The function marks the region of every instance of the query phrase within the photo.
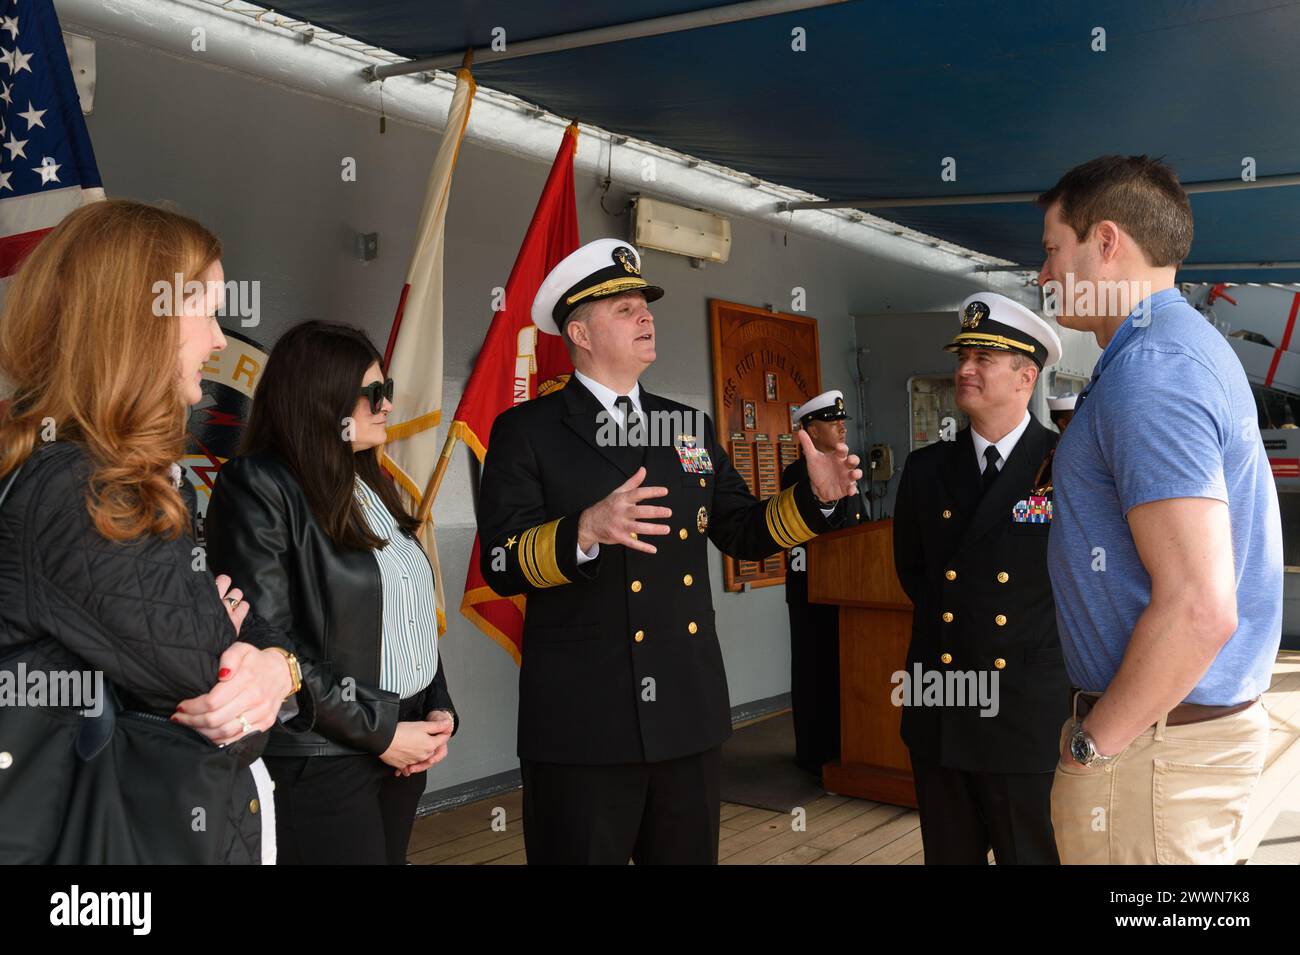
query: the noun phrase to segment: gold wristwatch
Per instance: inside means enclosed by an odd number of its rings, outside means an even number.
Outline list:
[[[296,656],[292,653],[280,647],[269,647],[274,651],[283,655],[288,664],[291,676],[292,684],[292,688],[291,692],[288,696],[294,695],[300,691],[302,684],[302,674],[300,665]]]

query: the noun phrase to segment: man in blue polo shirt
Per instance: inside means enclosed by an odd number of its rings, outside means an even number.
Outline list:
[[[1238,359],[1219,333],[1184,301],[1174,285],[1175,270],[1191,248],[1191,206],[1171,168],[1147,157],[1105,156],[1076,167],[1038,200],[1045,213],[1042,286],[1062,325],[1093,333],[1104,350],[1054,458],[1055,514],[1049,544],[1049,564],[1066,667],[1074,688],[1052,792],[1052,819],[1062,863],[1229,863],[1265,753],[1269,721],[1258,700],[1267,688],[1280,640],[1283,566],[1279,508],[1249,385]]]

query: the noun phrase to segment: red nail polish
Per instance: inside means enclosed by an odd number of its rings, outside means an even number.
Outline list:
[[[230,676],[231,672],[230,668],[223,667],[220,668],[218,676],[220,681],[226,679]]]

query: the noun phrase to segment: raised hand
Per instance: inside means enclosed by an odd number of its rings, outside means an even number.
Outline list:
[[[598,503],[588,508],[580,515],[578,527],[578,544],[585,553],[595,543],[620,545],[654,555],[657,549],[652,545],[637,538],[649,535],[660,535],[670,533],[668,525],[646,522],[652,518],[670,518],[672,513],[670,508],[640,504],[644,500],[668,495],[667,487],[641,487],[646,475],[646,467],[640,467],[635,474]]]
[[[839,443],[833,451],[824,453],[817,450],[807,432],[801,428],[797,433],[807,465],[808,475],[815,496],[822,502],[834,502],[857,492],[857,482],[864,474],[857,466],[860,462],[859,456],[850,453],[847,444]]]

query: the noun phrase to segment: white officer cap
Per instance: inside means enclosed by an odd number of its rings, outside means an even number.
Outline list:
[[[1028,355],[1041,369],[1056,363],[1061,359],[1062,349],[1059,337],[1051,325],[1027,308],[1011,299],[997,293],[981,292],[968,297],[962,304],[958,314],[962,330],[944,349],[956,352],[961,346],[1006,351]]]
[[[805,425],[811,421],[819,420],[826,421],[847,420],[849,416],[846,411],[842,392],[838,390],[829,390],[808,400],[795,411],[795,416],[801,424]]]
[[[1049,396],[1047,400],[1048,407],[1050,412],[1074,411],[1078,396],[1072,392],[1058,396]]]
[[[538,329],[547,334],[560,335],[566,319],[579,305],[631,291],[642,291],[647,302],[657,301],[665,293],[662,288],[650,285],[641,277],[639,255],[630,243],[620,239],[607,238],[594,241],[580,247],[555,266],[541,284],[532,304],[531,319]]]

